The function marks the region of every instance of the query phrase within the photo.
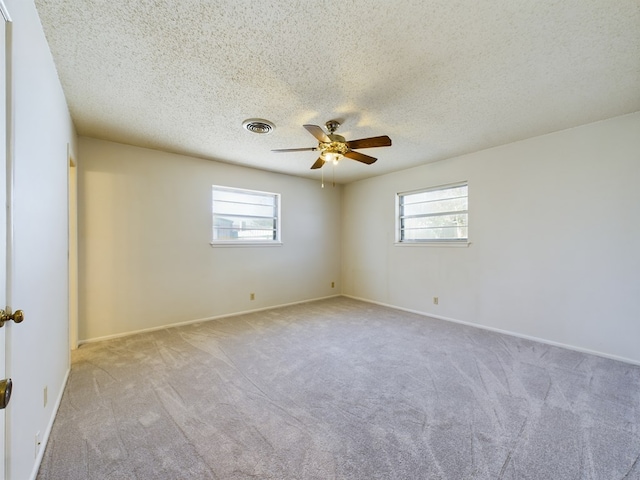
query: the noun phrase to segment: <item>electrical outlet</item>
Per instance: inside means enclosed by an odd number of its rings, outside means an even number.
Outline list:
[[[331,282],[331,288],[335,288],[335,282]]]
[[[43,392],[43,401],[44,405],[42,406],[46,407],[48,402],[48,386],[45,386]]]
[[[439,297],[433,297],[433,304],[438,305],[439,303]]]
[[[253,300],[251,301],[255,300],[255,293],[250,293],[250,300]]]

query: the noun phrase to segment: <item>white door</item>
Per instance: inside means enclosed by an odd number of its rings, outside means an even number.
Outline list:
[[[0,209],[0,309],[4,309],[7,304],[7,293],[6,289],[7,283],[7,258],[9,257],[7,247],[7,210],[4,205],[8,206],[7,185],[6,181],[7,177],[7,141],[6,76],[7,41],[6,41],[7,23],[9,19],[4,3],[0,0],[0,124],[0,201],[3,205]],[[5,425],[5,410],[0,410],[0,445],[2,452],[0,456],[0,480],[5,480],[5,456],[6,448],[5,441],[6,432]],[[5,334],[6,328],[0,328],[0,379],[5,379],[6,345]]]

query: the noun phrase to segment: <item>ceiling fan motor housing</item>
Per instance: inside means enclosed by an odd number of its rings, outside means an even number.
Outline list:
[[[331,142],[320,142],[318,149],[324,153],[331,153],[343,155],[349,151],[349,149],[346,143],[345,138],[339,135],[333,134],[327,135]]]

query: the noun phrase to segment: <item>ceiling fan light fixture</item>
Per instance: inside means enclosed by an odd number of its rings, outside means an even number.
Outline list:
[[[259,134],[268,134],[272,132],[275,128],[275,124],[268,120],[257,118],[251,118],[243,121],[243,128],[252,133]]]
[[[323,154],[323,158],[325,162],[330,162],[334,164],[335,165],[337,165],[339,161],[344,157],[341,153],[330,152],[326,152]]]
[[[322,142],[318,145],[321,152],[321,158],[326,162],[330,162],[336,165],[344,156],[349,150],[345,142],[343,137],[331,134],[329,137],[332,142]]]

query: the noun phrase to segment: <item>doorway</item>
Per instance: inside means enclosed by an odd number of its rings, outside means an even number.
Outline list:
[[[68,227],[69,231],[68,238],[68,258],[69,266],[68,270],[69,294],[69,342],[71,351],[77,349],[78,345],[78,250],[77,199],[77,168],[75,160],[72,158],[69,144],[67,144],[67,153],[69,165],[68,172]]]

